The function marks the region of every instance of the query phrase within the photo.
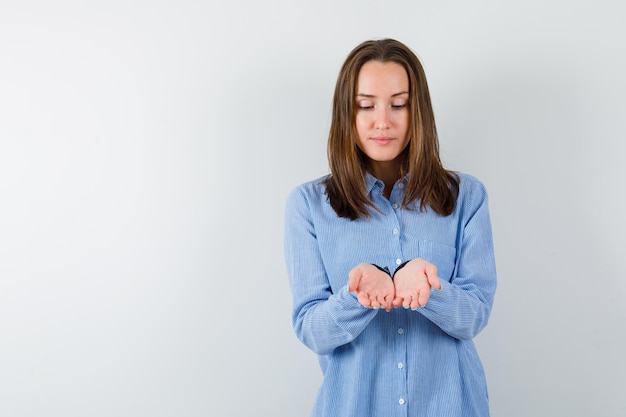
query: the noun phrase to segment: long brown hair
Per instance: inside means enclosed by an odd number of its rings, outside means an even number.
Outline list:
[[[430,207],[436,212],[445,216],[451,214],[455,206],[459,190],[459,178],[453,173],[444,169],[440,160],[438,139],[430,97],[424,70],[417,56],[402,43],[392,39],[365,41],[352,50],[346,59],[339,73],[333,98],[332,117],[327,150],[331,174],[324,181],[330,205],[339,217],[346,217],[353,220],[371,215],[367,207],[374,207],[368,196],[365,187],[365,177],[367,170],[367,157],[356,145],[357,132],[355,126],[357,82],[361,67],[369,61],[394,62],[405,67],[409,80],[409,99],[410,123],[408,131],[408,144],[402,154],[401,175],[409,174],[407,186],[402,205],[406,209],[416,200],[420,200],[420,210]]]

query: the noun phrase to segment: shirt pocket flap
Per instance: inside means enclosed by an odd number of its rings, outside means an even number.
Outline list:
[[[456,254],[456,248],[435,242],[427,241],[420,241],[418,247],[419,257],[433,264],[437,267],[438,278],[450,281],[455,268]]]

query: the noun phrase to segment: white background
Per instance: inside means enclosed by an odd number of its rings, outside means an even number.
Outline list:
[[[327,173],[326,144],[332,92],[340,65],[352,47],[369,38],[394,37],[410,46],[423,61],[429,80],[446,167],[479,176],[489,191],[500,284],[490,324],[476,340],[488,377],[493,417],[616,416],[626,415],[626,320],[624,259],[626,227],[623,154],[626,150],[625,18],[618,1],[276,1],[0,1],[0,415],[4,417],[48,416],[306,416],[321,378],[315,356],[296,340],[290,325],[291,302],[282,253],[283,210],[286,193],[298,184]]]

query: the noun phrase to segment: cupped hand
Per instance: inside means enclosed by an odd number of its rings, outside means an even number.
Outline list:
[[[355,292],[359,303],[366,307],[373,308],[384,308],[388,311],[391,310],[394,297],[394,284],[390,275],[371,264],[365,263],[361,263],[355,267],[349,272],[348,279],[348,287],[350,292]]]
[[[421,306],[425,306],[430,296],[430,288],[441,289],[441,284],[437,275],[437,270],[436,266],[420,258],[417,258],[412,260],[399,270],[395,272],[393,280],[395,287],[395,297],[392,303],[392,307],[399,307],[410,308],[414,310]]]

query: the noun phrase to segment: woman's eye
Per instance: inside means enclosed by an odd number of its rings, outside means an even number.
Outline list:
[[[394,109],[402,109],[406,107],[407,105],[406,103],[403,103],[399,104],[393,104],[391,107]]]
[[[359,108],[363,110],[369,110],[374,108],[374,107],[373,103],[369,102],[360,102],[359,104]]]

